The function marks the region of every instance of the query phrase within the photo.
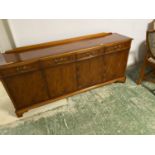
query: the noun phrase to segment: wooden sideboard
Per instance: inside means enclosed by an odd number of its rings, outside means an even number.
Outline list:
[[[72,95],[78,93],[113,82],[125,82],[125,73],[129,51],[132,39],[131,38],[114,33],[101,33],[79,37],[63,40],[28,46],[17,48],[6,52],[1,56],[0,67],[0,77],[3,84],[14,105],[18,117],[22,116],[24,112],[28,111],[30,109],[49,103],[49,102],[64,98]]]

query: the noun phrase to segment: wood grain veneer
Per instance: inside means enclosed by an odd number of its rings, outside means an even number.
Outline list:
[[[99,86],[118,81],[123,82],[125,81],[125,71],[127,63],[128,55],[131,44],[132,39],[131,38],[114,33],[101,33],[79,37],[57,41],[34,45],[17,48],[13,50],[7,52],[0,56],[1,61],[0,62],[0,77],[5,88],[13,103],[15,107],[17,116],[22,116],[22,114],[30,109],[37,107],[62,98],[94,88]]]

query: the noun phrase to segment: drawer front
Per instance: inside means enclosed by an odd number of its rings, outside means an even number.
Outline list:
[[[6,68],[0,71],[0,73],[2,77],[13,76],[13,75],[25,73],[37,70],[39,69],[39,67],[38,63],[30,63],[32,64],[28,64],[24,65],[25,64],[21,65],[20,65],[13,67]]]
[[[65,56],[60,56],[52,58],[42,59],[41,62],[42,66],[45,67],[49,67],[58,65],[70,63],[75,62],[76,58],[75,60],[75,55],[69,55]]]
[[[100,49],[91,50],[83,52],[77,53],[77,60],[82,60],[91,59],[91,58],[99,56],[104,54],[104,48]]]
[[[125,43],[121,43],[110,46],[105,47],[105,53],[109,53],[117,51],[120,51],[130,48],[130,42],[123,42]]]

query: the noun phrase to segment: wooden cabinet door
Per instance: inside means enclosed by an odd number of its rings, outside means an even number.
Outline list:
[[[122,51],[115,52],[113,53],[105,54],[104,57],[104,67],[105,65],[104,70],[104,75],[103,80],[104,82],[115,79],[116,78],[123,77],[125,75],[125,71],[127,62],[128,54],[128,50],[124,50]]]
[[[76,74],[75,55],[69,54],[65,54],[67,55],[53,57],[49,58],[42,59],[41,64],[41,65],[43,68],[47,83],[50,96],[50,98],[55,98],[63,95],[68,94],[75,91],[77,87]]]
[[[51,99],[52,98],[59,97],[59,96],[67,94],[75,91],[77,86],[76,85],[77,81],[76,80],[76,71],[75,64],[73,63],[71,64],[66,64],[55,66],[48,68],[45,69],[45,75],[47,80],[47,84],[49,89]]]
[[[6,85],[9,94],[12,99],[17,110],[33,105],[49,99],[45,84],[44,80],[40,71],[39,70],[37,71],[29,72],[7,77],[4,79],[5,87]]]
[[[100,57],[96,57],[86,60],[79,61],[77,64],[77,73],[78,87],[79,89],[84,88],[95,85],[96,84],[98,84],[102,82],[103,74],[103,56],[98,56]]]

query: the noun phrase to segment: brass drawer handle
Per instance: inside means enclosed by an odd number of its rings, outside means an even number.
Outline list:
[[[101,50],[97,50],[93,51],[89,52],[91,51],[84,53],[78,54],[77,57],[79,59],[87,59],[101,55],[103,53],[103,49]]]
[[[66,61],[73,61],[74,60],[73,57],[62,57],[60,58],[55,58],[54,61],[56,64],[65,62]]]
[[[108,47],[107,50],[109,52],[115,50],[121,50],[127,47],[128,46],[126,46],[123,44],[124,45],[120,44],[119,45],[111,46],[113,47]]]
[[[69,57],[63,57],[57,58],[53,58],[49,60],[45,61],[46,65],[49,66],[57,65],[65,63],[71,62],[75,60],[75,57],[71,56]]]
[[[96,53],[94,52],[89,53],[91,52],[85,54],[86,57],[90,57],[95,56]]]
[[[93,56],[93,53],[88,53],[85,55],[89,57]]]
[[[68,59],[62,58],[56,58],[55,57],[54,62],[57,63],[67,60]]]
[[[26,70],[27,68],[27,66],[20,66],[16,68],[17,73],[18,72],[22,72]]]
[[[57,63],[58,61],[58,59],[54,59],[54,62]]]

